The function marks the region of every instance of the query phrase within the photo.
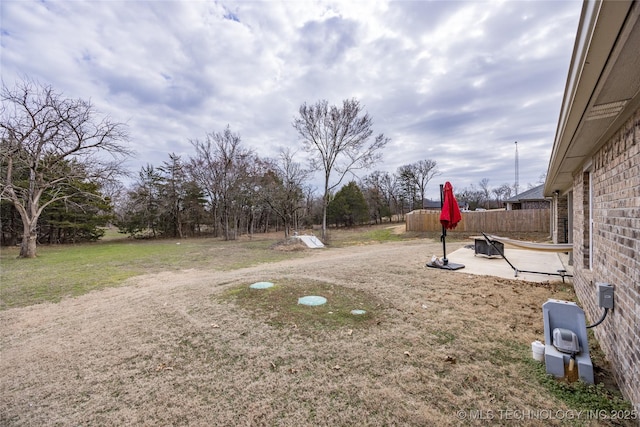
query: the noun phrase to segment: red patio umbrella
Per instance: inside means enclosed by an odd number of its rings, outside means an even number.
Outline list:
[[[453,193],[452,185],[447,181],[444,186],[443,193],[442,212],[441,210],[440,221],[445,229],[454,229],[461,220],[461,213],[456,199]]]
[[[461,220],[461,215],[459,207],[454,195],[452,185],[447,181],[444,186],[440,185],[441,199],[441,210],[440,221],[442,225],[442,233],[441,240],[443,244],[443,251],[444,255],[441,262],[428,262],[426,266],[451,270],[456,270],[465,267],[462,264],[450,263],[446,255],[446,229],[454,229]]]

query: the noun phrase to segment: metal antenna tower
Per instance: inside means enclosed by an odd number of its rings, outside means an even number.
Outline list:
[[[516,197],[518,195],[519,179],[519,165],[518,152],[517,141],[515,141],[515,186],[514,184],[515,189],[515,193]]]

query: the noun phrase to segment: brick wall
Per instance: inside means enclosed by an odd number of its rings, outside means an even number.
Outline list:
[[[521,209],[549,209],[550,207],[550,201],[547,201],[538,200],[534,201],[523,201],[521,205]]]
[[[554,201],[555,201],[552,205],[554,210],[553,215],[554,221],[552,231],[552,239],[554,243],[568,243],[568,200],[567,196],[555,196]]]
[[[560,243],[568,243],[568,199],[565,195],[564,197],[559,197],[557,205],[558,213],[558,217],[557,231],[558,229],[557,242]]]
[[[634,405],[636,410],[640,411],[640,109],[593,157],[590,169],[576,171],[573,190],[574,226],[574,284],[578,298],[588,317],[588,322],[592,323],[600,318],[603,310],[597,306],[596,282],[607,282],[615,287],[614,309],[602,324],[594,328],[595,335],[613,367],[617,381],[623,393]],[[593,217],[592,256],[589,255],[589,213]],[[589,197],[591,191],[591,211],[589,211]],[[592,266],[590,271],[589,260]]]

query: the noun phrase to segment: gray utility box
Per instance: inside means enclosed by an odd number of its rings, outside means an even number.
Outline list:
[[[504,245],[500,242],[494,241],[493,245],[489,243],[484,239],[479,239],[475,239],[475,255],[479,254],[491,257],[494,256],[501,256],[500,252],[504,253]],[[496,250],[496,246],[500,251]]]
[[[612,309],[614,308],[614,288],[612,285],[605,283],[601,283],[597,282],[597,289],[598,303],[599,307],[603,308]]]
[[[550,299],[542,305],[545,342],[545,351],[544,356],[546,372],[558,378],[563,377],[567,374],[566,367],[570,365],[570,360],[573,356],[578,368],[579,379],[588,384],[594,384],[593,366],[590,357],[585,315],[583,310],[575,303],[561,300]],[[557,329],[573,342],[569,344],[565,342],[554,342],[554,336]],[[578,350],[575,355],[573,350]],[[572,354],[565,352],[569,350]]]

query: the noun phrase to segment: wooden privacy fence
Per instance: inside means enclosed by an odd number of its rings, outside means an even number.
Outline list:
[[[550,232],[550,209],[527,209],[525,210],[500,210],[484,211],[462,212],[462,219],[454,231],[495,233],[504,232]],[[441,231],[442,227],[439,221],[440,211],[428,210],[414,210],[406,215],[406,231]]]

